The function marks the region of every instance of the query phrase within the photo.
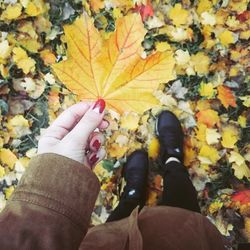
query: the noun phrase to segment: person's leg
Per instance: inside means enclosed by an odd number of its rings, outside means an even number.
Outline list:
[[[196,212],[200,213],[200,209],[197,198],[197,192],[194,187],[189,177],[188,171],[186,169],[180,162],[174,161],[170,161],[164,166],[163,179],[164,191],[163,189],[162,201],[161,205],[165,205],[169,206],[182,208]]]
[[[158,136],[160,143],[160,161],[162,166],[164,187],[162,203],[160,204],[164,205],[183,208],[196,212],[200,212],[197,197],[197,193],[190,179],[189,180],[189,175],[186,169],[182,164],[184,156],[183,149],[183,144],[184,136],[180,122],[177,118],[172,112],[168,111],[162,111],[157,118],[156,127],[156,133]]]
[[[127,217],[130,216],[131,213],[136,207],[140,205],[140,201],[135,199],[136,200],[130,199],[132,200],[125,200],[121,199],[121,200],[117,206],[112,212],[108,218],[106,222],[116,221]]]
[[[141,208],[145,205],[146,197],[146,189],[148,173],[148,157],[147,153],[141,150],[137,150],[130,155],[124,167],[123,175],[125,179],[126,183],[124,190],[118,205],[110,215],[106,222],[109,222],[119,220],[129,216],[134,209],[138,206]]]

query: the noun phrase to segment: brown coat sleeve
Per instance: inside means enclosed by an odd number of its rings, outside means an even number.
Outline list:
[[[56,249],[77,249],[87,231],[93,207],[99,191],[99,183],[97,178],[92,171],[75,161],[65,157],[54,154],[44,154],[36,156],[32,159],[29,166],[0,216],[0,239],[1,249],[26,249],[24,250],[33,249],[47,249],[45,250]]]

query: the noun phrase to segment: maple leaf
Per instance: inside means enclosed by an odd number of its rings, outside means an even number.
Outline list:
[[[230,163],[234,162],[239,166],[245,163],[245,161],[244,157],[237,152],[233,151],[232,150],[230,157],[229,156],[229,161]]]
[[[201,82],[199,90],[200,95],[203,97],[207,97],[209,99],[213,98],[216,92],[212,83],[207,83]]]
[[[207,127],[204,123],[200,123],[200,121],[197,125],[196,130],[195,128],[196,137],[199,141],[204,142],[206,141],[206,133]]]
[[[242,165],[238,165],[235,163],[232,164],[232,169],[234,169],[234,174],[238,179],[242,179],[244,177],[248,178],[249,180],[250,178],[250,170],[248,166],[247,167],[246,163],[240,164]]]
[[[199,153],[198,158],[201,162],[203,164],[216,164],[216,163],[220,158],[220,154],[219,156],[218,150],[213,147],[206,145],[202,145],[202,146]]]
[[[206,110],[199,111],[196,115],[196,116],[198,120],[198,122],[202,123],[206,125],[210,128],[214,126],[217,123],[219,123],[219,117],[217,112],[211,109],[204,109]]]
[[[10,169],[13,169],[15,164],[17,160],[17,158],[15,154],[9,149],[2,148],[1,150],[0,148],[0,161],[2,164],[6,164]]]
[[[223,147],[228,148],[234,148],[235,144],[238,140],[239,133],[236,127],[232,126],[226,126],[228,127],[224,127],[222,133],[222,139],[221,143]]]
[[[179,26],[184,24],[188,22],[187,21],[189,13],[187,10],[183,9],[181,4],[179,3],[177,3],[169,12],[169,17],[172,21],[174,25]]]
[[[235,107],[237,106],[234,94],[232,92],[228,87],[220,85],[220,87],[219,85],[217,89],[218,91],[218,98],[226,109],[227,108],[230,106]]]
[[[207,128],[206,131],[206,140],[209,145],[218,143],[218,142],[221,137],[221,136],[217,131],[216,129],[211,129]]]
[[[222,44],[223,45],[227,47],[231,44],[233,44],[235,40],[233,34],[234,33],[228,30],[226,30],[222,32],[219,36],[220,41]]]
[[[71,25],[64,26],[65,35],[68,47],[68,59],[52,66],[58,77],[66,86],[82,100],[94,100],[101,97],[105,100],[108,107],[114,109],[120,113],[127,111],[134,111],[140,113],[156,105],[159,101],[151,94],[157,89],[159,84],[167,82],[174,78],[173,73],[173,69],[175,62],[171,51],[167,51],[163,53],[158,52],[149,56],[143,60],[140,55],[142,51],[141,43],[146,33],[144,26],[138,14],[131,14],[125,17],[119,18],[116,25],[117,29],[110,37],[109,39],[104,41],[98,31],[94,26],[93,21],[87,14],[84,14]]]
[[[128,113],[123,113],[125,114],[121,117],[120,122],[120,127],[124,129],[128,129],[129,130],[134,131],[138,128],[139,122],[140,117],[139,117],[137,113],[133,113],[132,112]]]

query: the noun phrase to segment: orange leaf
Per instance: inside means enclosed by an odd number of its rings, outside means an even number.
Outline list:
[[[91,9],[96,12],[103,8],[105,8],[105,4],[104,0],[91,0],[89,1]]]
[[[139,15],[137,14],[131,14],[116,20],[116,30],[107,41],[101,38],[99,31],[94,27],[93,20],[84,13],[83,16],[79,18],[71,25],[64,26],[66,40],[68,47],[68,59],[52,66],[58,77],[72,92],[78,95],[79,99],[94,100],[101,97],[105,100],[108,107],[112,108],[121,113],[125,111],[133,111],[141,113],[150,108],[151,108],[159,103],[152,94],[158,87],[159,83],[165,83],[174,78],[173,69],[175,62],[171,51],[167,51],[163,53],[155,53],[143,60],[140,55],[142,51],[141,43],[144,39],[146,31]]]
[[[41,50],[40,55],[43,60],[45,64],[45,65],[49,65],[54,63],[56,62],[56,58],[54,54],[47,49],[46,49],[42,51]]]
[[[250,203],[250,190],[245,190],[238,192],[233,195],[232,196],[232,200],[236,202],[238,201],[239,202],[242,204],[245,204]]]
[[[199,111],[196,115],[196,116],[198,120],[198,122],[202,123],[206,125],[210,128],[214,126],[215,124],[219,122],[219,117],[217,112],[211,109],[204,109],[206,110]]]
[[[221,102],[225,108],[228,108],[229,106],[236,107],[236,102],[235,97],[233,93],[230,88],[229,88],[225,86],[220,85],[220,87],[219,85],[217,89],[218,91],[218,98]]]

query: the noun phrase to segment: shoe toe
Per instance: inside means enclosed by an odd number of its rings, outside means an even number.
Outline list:
[[[159,133],[162,129],[174,127],[180,129],[182,131],[180,122],[179,121],[177,117],[172,112],[168,111],[162,111],[157,118],[156,125],[156,134],[159,135]]]
[[[145,151],[141,150],[137,150],[135,151],[129,156],[127,160],[127,164],[126,164],[128,168],[136,166],[136,167],[143,166],[148,166],[148,155]]]

